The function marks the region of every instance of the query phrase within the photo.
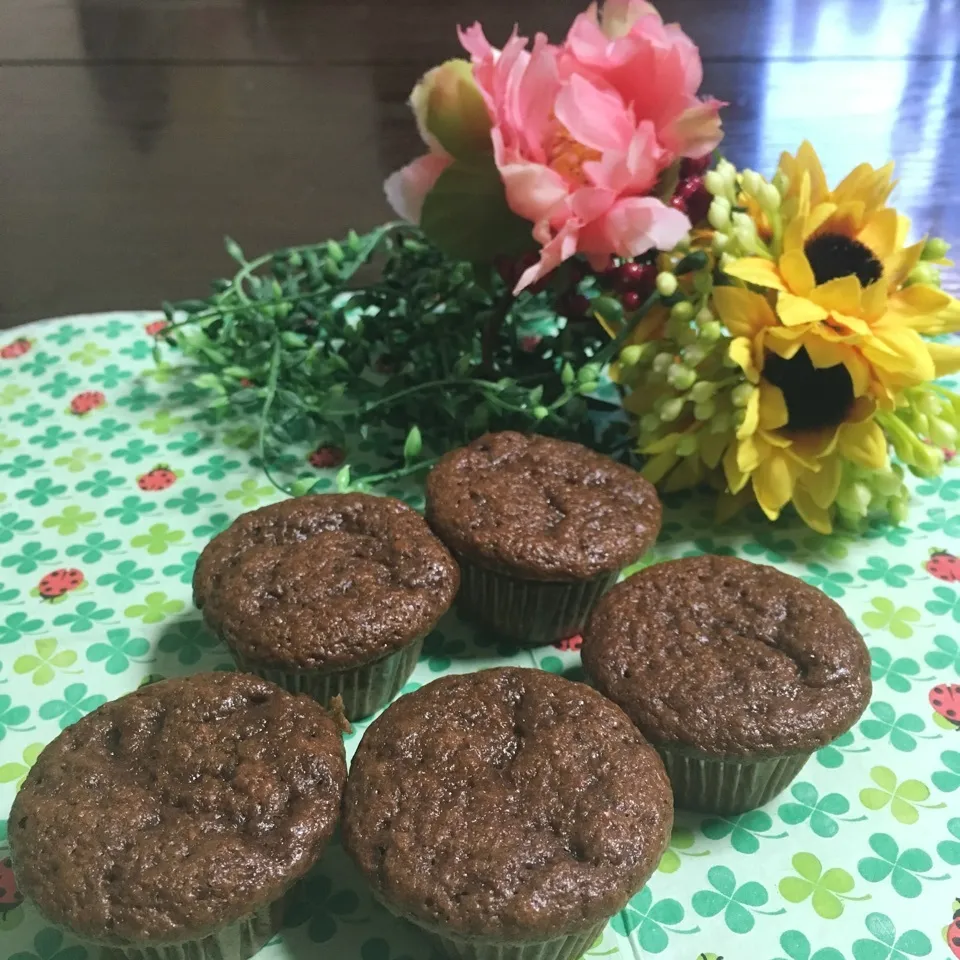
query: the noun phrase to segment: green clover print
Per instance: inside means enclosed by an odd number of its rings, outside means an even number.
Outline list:
[[[248,450],[252,448],[257,441],[258,433],[255,427],[249,424],[241,424],[224,431],[222,438],[224,445],[236,448],[242,450]]]
[[[421,660],[425,660],[430,671],[436,673],[442,673],[451,667],[452,657],[462,655],[466,648],[466,643],[462,638],[447,637],[441,630],[435,630],[425,639]]]
[[[109,364],[91,378],[91,382],[99,384],[105,389],[109,390],[119,386],[122,381],[132,376],[132,372],[123,370],[115,364]]]
[[[56,399],[64,397],[82,382],[81,378],[72,376],[68,373],[62,371],[57,373],[46,383],[39,387],[40,392],[48,393],[51,397]]]
[[[107,631],[106,640],[92,644],[87,650],[86,656],[89,661],[94,663],[103,662],[105,671],[112,676],[127,670],[131,662],[142,664],[152,662],[154,658],[146,658],[150,645],[146,639],[139,637],[131,637],[129,628],[115,628]]]
[[[960,676],[960,645],[952,638],[941,634],[933,638],[937,650],[927,653],[924,658],[925,663],[933,669],[940,670],[951,668]]]
[[[868,558],[866,567],[858,571],[860,577],[869,582],[879,581],[890,587],[898,588],[906,586],[907,579],[911,577],[914,571],[908,564],[891,564],[882,557],[873,556]]]
[[[159,449],[157,445],[153,444],[147,444],[142,439],[132,439],[123,447],[115,449],[111,455],[114,459],[119,459],[130,465],[137,464],[153,454]]]
[[[116,594],[123,594],[131,592],[140,584],[149,581],[154,574],[153,569],[146,567],[139,567],[135,561],[127,560],[118,563],[114,572],[104,574],[97,579],[97,585],[111,587]]]
[[[884,702],[873,702],[869,708],[874,717],[861,721],[859,728],[864,737],[871,740],[879,740],[887,738],[895,749],[906,752],[912,752],[917,746],[916,735],[920,735],[925,728],[925,723],[919,716],[908,713],[898,716],[893,706]]]
[[[86,493],[95,498],[99,498],[108,495],[112,489],[123,486],[126,482],[122,477],[111,474],[109,470],[97,470],[92,477],[79,482],[76,486],[77,492]]]
[[[33,743],[23,749],[21,762],[10,762],[0,765],[0,784],[14,783],[14,789],[19,790],[27,774],[44,748],[44,743]]]
[[[48,701],[41,705],[38,716],[46,720],[57,719],[61,730],[80,719],[86,714],[106,702],[106,697],[99,694],[88,695],[88,688],[83,682],[67,685],[63,692],[63,698]]]
[[[908,960],[912,957],[925,957],[931,952],[932,946],[928,937],[918,930],[912,929],[897,937],[894,922],[887,916],[880,913],[870,913],[864,922],[873,939],[859,939],[853,943],[853,955],[856,960]]]
[[[49,450],[55,449],[76,436],[75,432],[63,428],[58,425],[48,426],[42,434],[38,434],[29,438],[28,443]]]
[[[125,432],[130,429],[130,425],[112,418],[107,418],[92,426],[84,431],[84,436],[92,438],[102,442],[109,442],[120,434]]]
[[[51,478],[38,478],[32,487],[20,490],[16,495],[17,499],[24,500],[34,507],[45,506],[52,499],[60,497],[67,489],[66,485],[56,484]]]
[[[9,383],[0,388],[0,406],[9,406],[15,403],[17,399],[30,393],[30,389],[17,384]]]
[[[35,654],[23,654],[14,661],[13,668],[15,673],[22,675],[30,675],[34,685],[42,686],[52,681],[57,670],[69,673],[80,672],[67,670],[76,662],[77,654],[73,650],[63,649],[58,651],[58,640],[52,637],[46,637],[35,640]]]
[[[78,349],[69,355],[69,359],[73,362],[79,363],[84,366],[91,366],[96,364],[98,360],[109,355],[110,351],[100,347],[95,342],[87,342]]]
[[[18,612],[7,616],[4,622],[0,627],[0,645],[10,644],[19,641],[22,636],[38,632],[44,627],[44,621],[37,619],[30,619],[26,613]]]
[[[96,520],[96,513],[92,511],[84,511],[80,506],[72,505],[64,508],[61,513],[43,520],[42,527],[55,529],[59,535],[69,535],[77,532],[83,526],[88,525]]]
[[[933,867],[933,860],[923,849],[913,848],[900,851],[897,843],[889,834],[877,833],[870,837],[869,844],[876,856],[862,858],[858,864],[858,870],[863,879],[873,883],[880,882],[890,877],[893,888],[903,898],[915,898],[922,893],[922,880],[932,881],[948,879],[949,875],[929,876],[923,875]]]
[[[899,783],[895,774],[888,768],[881,766],[871,768],[870,777],[876,786],[864,788],[860,793],[860,802],[869,810],[879,810],[889,804],[892,815],[898,822],[909,825],[917,822],[919,815],[918,808],[933,809],[943,808],[945,804],[926,805],[922,802],[930,797],[930,789],[922,782],[915,779],[909,779]]]
[[[197,663],[205,652],[215,649],[219,646],[219,640],[208,631],[200,620],[185,620],[172,625],[165,631],[158,644],[158,648],[161,652],[176,654],[178,661],[184,665],[192,665]]]
[[[131,539],[131,545],[136,548],[144,548],[149,554],[156,555],[164,553],[174,544],[183,539],[185,535],[184,531],[178,530],[171,530],[168,524],[152,524],[147,533],[138,535]]]
[[[960,752],[947,750],[942,753],[940,758],[946,769],[932,774],[932,782],[938,789],[946,793],[954,792],[960,785]]]
[[[0,566],[7,568],[13,568],[18,574],[26,574],[35,571],[41,563],[47,563],[53,560],[57,555],[57,550],[53,548],[45,548],[40,541],[31,541],[21,546],[21,552],[9,554],[0,561]]]
[[[36,377],[44,376],[49,368],[61,361],[59,357],[53,354],[48,353],[42,350],[38,350],[25,362],[21,365],[20,370],[31,374]]]
[[[184,418],[172,414],[171,411],[162,409],[157,411],[153,417],[140,422],[140,427],[157,435],[167,435],[177,426],[184,422]]]
[[[58,457],[54,461],[55,465],[64,468],[70,472],[80,472],[87,468],[90,464],[102,459],[102,454],[96,451],[85,448],[77,447],[69,454]]]
[[[846,822],[853,822],[865,820],[866,816],[854,817],[844,817],[851,807],[847,798],[837,793],[830,793],[820,798],[817,788],[813,784],[806,782],[798,782],[793,784],[790,791],[795,801],[782,804],[778,810],[778,815],[783,822],[789,825],[797,825],[809,819],[809,826],[815,835],[825,838],[835,837],[839,830],[838,820]]]
[[[894,691],[900,693],[910,692],[913,682],[929,680],[934,678],[918,676],[920,668],[916,661],[905,657],[895,659],[887,650],[881,647],[870,647],[871,661],[871,677],[875,684],[883,681]],[[934,655],[928,653],[928,658]]]
[[[211,515],[208,519],[206,523],[199,525],[193,529],[193,535],[198,538],[206,540],[212,538],[227,528],[231,523],[233,518],[229,515],[225,513],[219,513]]]
[[[952,866],[960,864],[960,829],[960,818],[951,818],[946,825],[948,830],[955,840],[945,840],[939,843],[937,847],[937,851],[940,857],[947,863]]]
[[[130,330],[129,325],[115,318],[112,318],[105,323],[94,327],[94,331],[101,334],[108,339],[115,339]],[[107,369],[111,369],[115,365],[111,365]],[[132,374],[126,374],[127,377]]]
[[[780,936],[780,946],[790,960],[844,960],[844,955],[834,948],[826,947],[813,952],[810,942],[802,932],[790,929]],[[784,958],[777,958],[777,960],[784,960]]]
[[[925,496],[939,494],[940,498],[947,502],[953,502],[960,499],[960,480],[954,479],[947,479],[941,476],[926,479],[917,488],[918,493]]]
[[[791,861],[796,874],[782,878],[777,887],[786,901],[799,904],[809,898],[816,913],[824,919],[836,919],[842,915],[845,901],[870,899],[870,895],[859,897],[847,896],[854,887],[854,880],[848,872],[838,867],[824,870],[820,860],[812,854],[802,852],[795,855]]]
[[[705,836],[712,840],[719,840],[729,836],[734,849],[741,853],[752,854],[759,850],[761,839],[781,839],[787,836],[787,833],[767,834],[772,826],[772,819],[762,810],[753,810],[738,816],[705,819],[701,825],[701,829]]]
[[[64,323],[56,328],[55,332],[51,333],[47,338],[50,342],[59,346],[66,346],[74,338],[81,335],[85,332],[83,328],[74,326],[69,323]]]
[[[205,475],[211,480],[220,480],[226,477],[230,473],[241,467],[241,462],[233,460],[227,460],[223,455],[212,455],[206,463],[194,467],[192,472],[196,475],[200,476]]]
[[[942,531],[947,537],[955,537],[960,535],[960,515],[947,513],[943,508],[931,508],[927,512],[928,519],[919,524],[919,529],[928,532],[935,532]]]
[[[14,422],[18,422],[25,427],[32,427],[37,425],[41,420],[53,415],[55,411],[51,408],[47,408],[37,404],[30,404],[22,411],[15,413],[10,416],[10,420]]]
[[[188,584],[192,583],[193,575],[199,555],[198,551],[189,551],[184,554],[179,563],[169,565],[164,567],[162,571],[163,575],[169,577],[177,577],[183,584]]]
[[[927,611],[936,615],[951,615],[954,621],[960,623],[960,598],[953,589],[942,586],[934,587],[933,592],[939,599],[927,601],[925,607]]]
[[[335,890],[332,880],[326,875],[314,873],[297,886],[285,906],[283,921],[284,927],[298,927],[308,921],[307,934],[313,943],[326,943],[335,936],[339,922],[368,922],[369,918],[359,918],[355,916],[360,904],[359,897],[352,890],[344,888]]]
[[[0,472],[6,473],[10,478],[15,479],[21,478],[31,471],[43,466],[44,461],[41,459],[35,459],[31,456],[27,454],[20,454],[10,461],[0,464]]]
[[[121,525],[129,525],[137,523],[143,516],[156,510],[157,504],[149,502],[136,495],[131,495],[124,498],[120,504],[105,510],[105,517],[116,518]]]
[[[671,835],[669,846],[663,855],[658,865],[658,871],[669,874],[673,873],[680,869],[682,862],[681,857],[700,857],[708,855],[710,851],[690,852],[695,843],[695,835],[693,831],[687,828],[674,824]]]
[[[18,514],[12,512],[0,515],[0,544],[6,543],[13,539],[13,535],[29,531],[33,526],[33,521],[28,519],[21,519]]]
[[[85,947],[78,945],[73,945],[63,948],[64,935],[53,927],[47,927],[37,933],[34,939],[34,952],[21,951],[13,955],[9,960],[88,960],[88,953]]]
[[[10,696],[0,693],[0,743],[4,740],[8,731],[17,732],[25,732],[35,728],[23,726],[30,718],[30,708],[22,705],[15,706]]]
[[[191,515],[197,513],[204,506],[216,500],[216,494],[208,492],[203,492],[197,487],[189,487],[179,492],[179,494],[167,500],[165,506],[171,509],[176,509],[185,515]]]
[[[69,626],[70,632],[74,633],[85,632],[92,629],[99,624],[108,622],[115,612],[108,608],[99,608],[94,601],[86,601],[79,604],[74,612],[62,614],[54,619],[53,626]]]
[[[668,947],[670,934],[686,935],[699,932],[699,927],[682,930],[676,928],[684,919],[684,909],[678,901],[671,899],[654,900],[651,890],[648,886],[643,888],[611,922],[613,929],[622,936],[629,937],[635,932],[641,948],[650,953],[661,953]]]
[[[131,344],[120,349],[119,353],[130,358],[135,361],[147,360],[151,355],[153,351],[152,347],[147,341],[139,340]]]
[[[755,924],[754,913],[766,915],[779,915],[786,911],[782,908],[771,911],[757,909],[768,903],[769,896],[765,887],[752,880],[737,887],[735,875],[728,867],[717,865],[708,870],[707,879],[713,890],[698,890],[692,897],[692,905],[697,914],[706,918],[714,917],[723,912],[726,925],[731,932],[742,934],[750,932]]]
[[[167,451],[177,452],[181,456],[192,456],[196,455],[213,444],[214,440],[208,435],[199,433],[195,431],[189,431],[170,441],[166,446]]]
[[[909,606],[898,607],[891,601],[885,597],[874,597],[870,602],[873,609],[863,614],[863,622],[872,629],[889,631],[893,636],[899,639],[906,639],[913,636],[914,630],[910,624],[915,623],[920,619],[920,612]]]
[[[124,616],[139,619],[145,624],[159,623],[183,609],[184,605],[183,601],[168,598],[167,594],[162,592],[152,592],[145,597],[143,603],[131,605],[124,610]]]
[[[0,604],[11,605],[20,605],[22,601],[16,600],[19,596],[20,592],[17,588],[6,588],[5,584],[0,583]]]
[[[259,506],[262,499],[272,496],[276,492],[272,486],[260,485],[256,479],[248,478],[241,483],[240,487],[229,491],[225,495],[227,500],[237,500],[244,508],[253,508]]]
[[[762,533],[757,536],[756,541],[744,543],[741,548],[743,553],[748,557],[754,557],[768,563],[777,564],[784,563],[788,557],[796,551],[796,543],[789,539],[779,539],[776,535],[768,533]]]
[[[88,534],[83,543],[71,545],[66,551],[67,556],[74,557],[79,557],[83,563],[95,563],[108,554],[116,551],[122,546],[121,541],[108,539],[102,532]]]
[[[839,598],[844,596],[847,588],[853,583],[853,577],[849,574],[838,571],[830,571],[826,566],[816,563],[805,566],[809,573],[801,578],[809,584],[818,588],[828,596],[834,598]]]

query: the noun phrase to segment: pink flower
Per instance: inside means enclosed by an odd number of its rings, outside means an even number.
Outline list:
[[[522,274],[514,291],[528,287],[576,254],[585,255],[596,269],[609,265],[612,255],[631,259],[653,248],[672,249],[690,228],[689,218],[654,195],[661,174],[682,157],[700,158],[720,142],[719,101],[697,99],[702,72],[698,49],[678,27],[664,24],[646,0],[608,0],[601,20],[594,5],[575,21],[563,47],[553,46],[539,33],[530,50],[526,39],[514,33],[501,51],[491,47],[478,23],[460,33],[461,42],[471,56],[473,80],[487,110],[492,159],[501,178],[510,210],[533,224],[532,237],[540,245],[540,260]],[[388,195],[401,214],[414,220],[438,177],[454,161],[448,150],[427,136],[432,151],[388,180]]]

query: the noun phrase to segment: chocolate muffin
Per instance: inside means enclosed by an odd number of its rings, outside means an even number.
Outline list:
[[[337,823],[346,772],[343,742],[335,721],[314,701],[290,694],[256,676],[212,672],[155,683],[105,705],[68,727],[42,751],[14,802],[9,821],[9,839],[19,888],[49,922],[132,960],[246,960],[278,930],[280,900],[287,889],[318,860]]]
[[[773,568],[729,557],[701,556],[654,565],[618,585],[597,606],[584,633],[581,653],[585,671],[600,691],[620,705],[661,754],[671,779],[678,807],[717,813],[736,813],[762,805],[782,791],[800,771],[813,752],[847,731],[862,714],[871,696],[870,658],[861,636],[837,603],[815,588]]]
[[[435,532],[453,551],[461,567],[463,582],[458,602],[468,616],[523,645],[549,644],[579,632],[597,599],[617,581],[621,568],[637,560],[654,543],[661,525],[661,504],[652,485],[634,470],[578,444],[540,436],[506,432],[486,435],[442,458],[427,479],[426,518]]]
[[[344,845],[386,907],[439,937],[448,955],[463,960],[574,960],[590,948],[607,923],[647,881],[667,845],[673,820],[670,787],[659,758],[620,709],[589,687],[539,670],[501,668],[443,677],[396,701],[368,728],[353,761],[345,795],[342,830]]]
[[[199,558],[193,581],[195,601],[209,626],[226,642],[239,666],[295,692],[304,692],[325,704],[341,696],[347,718],[353,720],[368,716],[395,696],[414,670],[424,639],[454,599],[460,580],[456,563],[416,511],[395,499],[362,494],[338,494],[297,497],[243,515],[208,544]]]

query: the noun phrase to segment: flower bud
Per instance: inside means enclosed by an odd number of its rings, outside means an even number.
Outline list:
[[[409,100],[424,140],[429,144],[432,137],[453,157],[463,157],[489,150],[491,123],[489,111],[474,78],[472,65],[466,60],[452,59],[429,71],[414,88]]]
[[[659,415],[661,420],[665,422],[670,422],[677,419],[681,413],[684,403],[683,399],[678,397],[667,400],[660,406]]]
[[[741,180],[744,191],[749,194],[756,196],[761,190],[763,185],[763,181],[760,175],[756,171],[749,169],[745,169],[741,175]]]
[[[716,171],[722,178],[729,187],[734,187],[737,170],[733,163],[724,158],[719,161],[716,167]]]
[[[945,258],[951,246],[944,240],[938,237],[932,237],[927,239],[921,255],[922,260],[929,261],[936,261]]]
[[[735,407],[741,408],[747,406],[756,388],[751,383],[743,383],[735,387],[731,394],[731,399]]]
[[[724,178],[718,170],[710,170],[704,177],[704,184],[708,192],[716,197],[722,196],[726,190],[726,182]]]
[[[729,204],[721,205],[719,199],[715,199],[711,204],[708,211],[708,220],[711,226],[717,230],[724,230],[730,225],[730,213]]]
[[[658,373],[666,373],[674,361],[674,355],[668,352],[660,352],[655,357],[652,366],[654,371]]]
[[[715,233],[712,239],[712,248],[715,254],[721,254],[729,244],[730,240],[729,236],[723,233]]]
[[[913,471],[923,477],[929,477],[937,475],[943,467],[944,455],[940,449],[926,444],[920,444],[913,452]]]
[[[657,289],[661,296],[666,297],[670,297],[674,295],[678,288],[678,283],[676,278],[672,273],[666,272],[662,272],[657,275],[656,285]]]
[[[640,427],[643,434],[654,434],[661,428],[661,420],[655,413],[648,413],[643,416],[640,421]]]
[[[704,380],[700,380],[695,384],[691,390],[691,399],[696,403],[703,403],[712,398],[715,393],[717,388],[714,383]]]
[[[840,489],[837,496],[837,502],[844,510],[861,517],[866,516],[872,499],[872,493],[869,487],[861,482],[855,482]]]
[[[678,442],[676,448],[677,455],[681,457],[687,457],[696,453],[698,449],[698,444],[695,435],[688,433],[682,436]]]
[[[957,429],[946,421],[940,418],[935,417],[930,419],[930,425],[928,433],[929,438],[938,446],[942,448],[955,449],[958,434]]]
[[[715,320],[703,325],[701,329],[701,338],[709,342],[715,342],[720,339],[723,333],[722,325]]]
[[[694,312],[693,304],[686,300],[682,300],[672,306],[671,311],[671,318],[681,322],[687,322],[692,319]]]
[[[711,399],[694,404],[694,416],[699,421],[707,421],[714,417],[716,410],[716,403]]]
[[[645,350],[645,344],[633,344],[624,348],[619,355],[620,362],[623,366],[632,367],[637,365],[642,358]]]
[[[911,271],[907,278],[907,284],[925,284],[939,288],[941,282],[939,270],[932,263],[921,262]]]
[[[704,306],[697,312],[695,320],[698,325],[702,327],[714,320],[714,316],[712,312],[708,307]]]
[[[764,183],[762,186],[759,199],[762,206],[770,210],[774,211],[778,210],[781,204],[781,194],[775,185],[770,183]]]
[[[898,525],[902,524],[906,521],[908,513],[907,502],[906,496],[903,497],[893,498],[888,502],[887,511],[894,524]]]
[[[788,193],[790,185],[790,177],[782,171],[778,170],[773,179],[773,184],[781,195],[784,196]]]
[[[686,365],[692,368],[697,367],[706,357],[708,353],[708,349],[695,342],[690,346],[685,347],[682,351],[683,358]]]
[[[541,405],[534,407],[532,412],[535,419],[540,420],[544,419],[550,414],[547,408]]]
[[[669,383],[679,391],[687,391],[696,381],[696,375],[694,371],[681,364],[672,364],[667,373],[667,379]]]

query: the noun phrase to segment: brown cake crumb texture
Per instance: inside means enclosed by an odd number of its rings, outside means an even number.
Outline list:
[[[18,884],[48,919],[88,939],[110,944],[175,942],[202,937],[276,899],[316,861],[336,827],[346,772],[343,743],[334,723],[316,702],[296,697],[259,678],[241,674],[215,673],[159,682],[99,708],[62,732],[41,754],[17,796],[9,819],[9,836]]]
[[[456,563],[416,511],[396,499],[359,494],[296,497],[243,515],[204,548],[194,574],[194,596],[208,624],[249,660],[268,666],[292,669],[342,669],[358,666],[386,655],[426,633],[453,601],[460,579]]]
[[[653,486],[631,468],[578,444],[536,435],[506,432],[484,435],[467,446],[444,455],[427,479],[427,520],[452,550],[479,564],[530,579],[562,581],[584,580],[620,569],[642,555],[656,539],[661,523],[661,506]]]
[[[394,703],[368,730],[354,759],[344,802],[343,842],[377,893],[396,911],[438,932],[522,942],[584,931],[620,910],[653,871],[668,842],[672,821],[672,796],[661,762],[621,710],[590,688],[541,671],[501,668],[439,679]]]
[[[861,637],[838,604],[813,587],[773,568],[729,557],[703,556],[654,565],[615,586],[598,604],[584,633],[582,656],[586,672],[602,692],[621,705],[652,743],[718,756],[743,757],[811,751],[825,745],[850,728],[867,705],[871,692],[869,655]]]

